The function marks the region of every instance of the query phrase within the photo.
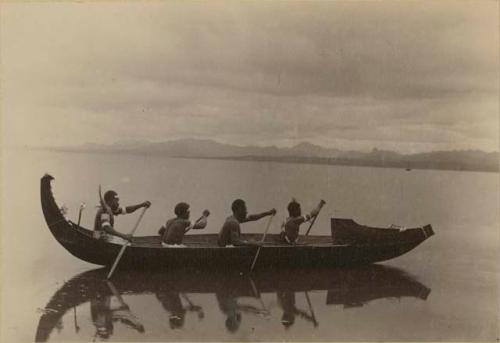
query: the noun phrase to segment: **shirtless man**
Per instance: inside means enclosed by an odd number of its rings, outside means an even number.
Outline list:
[[[219,233],[218,245],[222,247],[229,245],[238,246],[251,246],[260,245],[256,242],[251,242],[241,239],[241,234],[240,223],[259,220],[264,217],[277,214],[274,208],[268,211],[257,214],[248,215],[246,205],[244,201],[240,199],[238,199],[233,202],[231,207],[232,209],[233,215],[228,217]]]
[[[107,211],[102,205],[97,212],[94,224],[94,237],[100,239],[115,243],[121,243],[124,241],[131,241],[131,236],[119,232],[114,229],[114,215],[128,214],[133,212],[140,208],[144,207],[149,208],[151,204],[148,200],[140,204],[124,207],[120,207],[119,200],[117,193],[113,190],[109,190],[104,195],[104,201],[109,209],[111,211]]]

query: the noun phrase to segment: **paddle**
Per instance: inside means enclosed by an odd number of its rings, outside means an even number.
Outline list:
[[[312,306],[309,296],[307,291],[305,291],[305,295],[309,308],[313,321],[315,327],[317,327],[319,325],[316,319]]]
[[[254,295],[259,301],[263,309],[263,315],[267,317],[268,316],[270,315],[270,312],[266,307],[260,295],[254,282],[250,276],[249,275],[250,284],[251,284]]]
[[[122,247],[106,279],[110,279],[122,256],[125,251],[126,247],[131,243],[129,242],[125,242]],[[144,207],[134,227],[130,233],[129,235],[132,236],[135,232],[139,225],[139,224],[147,209],[147,207]]]
[[[193,229],[194,226],[200,222],[205,219],[205,221],[207,220],[206,219],[210,214],[211,213],[207,210],[204,210],[202,216],[201,216],[196,220],[194,224],[185,230],[185,234],[186,233],[192,229]],[[205,227],[206,225],[206,223],[205,222]]]
[[[275,214],[273,214],[271,215],[264,233],[261,241],[263,244],[266,235],[268,231],[273,218]],[[252,264],[251,267],[250,272],[254,270],[253,269],[257,260],[258,257],[261,249],[261,246],[259,246],[259,247],[256,254]]]
[[[108,280],[105,281],[111,292],[117,299],[120,303],[120,305],[128,308],[129,307],[125,302],[116,288],[112,282]]]
[[[107,279],[110,279],[122,256],[125,250],[129,243],[130,242],[125,242],[122,247],[110,271],[107,276]],[[108,204],[104,201],[102,194],[102,189],[100,184],[99,187],[99,194],[101,205],[110,216],[112,215],[112,211]],[[134,227],[130,233],[130,236],[132,236],[138,227],[139,224],[146,211],[147,207],[144,207]]]
[[[319,213],[322,208],[322,207],[327,203],[323,200],[322,199],[318,205],[317,209],[317,213],[312,220],[310,225],[305,235],[307,236],[309,233],[316,220]]]
[[[204,314],[203,309],[202,307],[194,304],[193,303],[187,296],[185,293],[180,293],[180,296],[187,302],[189,306],[188,310],[191,311],[196,311],[199,319],[200,319],[204,318]]]
[[[138,318],[134,315],[130,309],[129,305],[124,300],[120,293],[111,281],[107,280],[105,281],[114,297],[115,297],[120,304],[121,309],[126,310],[126,315],[122,315],[120,319],[123,323],[137,330],[142,333],[144,330],[144,326],[139,322]]]

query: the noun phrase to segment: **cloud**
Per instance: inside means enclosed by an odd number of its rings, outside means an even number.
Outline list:
[[[409,150],[448,147],[498,149],[498,2],[235,2],[218,2],[60,3],[3,4],[1,37],[2,51],[1,67],[5,141],[15,145],[22,141],[28,144],[79,144],[90,141],[111,142],[122,138],[158,140],[187,137],[211,138],[238,144],[289,144],[303,140],[324,144],[369,148],[375,145]],[[27,135],[26,126],[34,131]]]

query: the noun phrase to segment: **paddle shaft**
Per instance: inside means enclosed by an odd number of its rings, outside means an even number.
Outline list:
[[[318,213],[312,220],[310,225],[305,235],[306,236],[308,235],[316,220],[318,215],[319,215],[319,211],[321,210],[325,203],[325,201],[321,200],[319,204],[319,208]]]
[[[121,258],[124,253],[127,246],[128,246],[129,242],[125,242],[127,243],[124,243],[110,271],[107,276],[107,279],[110,279]],[[147,207],[144,207],[134,227],[130,233],[132,237],[138,227],[141,220],[144,215],[146,210],[147,210]]]
[[[258,298],[259,301],[263,309],[268,315],[269,311],[266,307],[260,295],[254,282],[250,276],[249,277],[250,283],[252,287],[254,294],[255,297]]]
[[[315,327],[318,326],[318,323],[315,316],[310,299],[307,291],[305,291],[305,295],[309,308],[314,324]]]
[[[266,235],[270,227],[270,225],[274,216],[274,214],[272,214],[269,220],[266,228],[262,238],[261,242],[264,242],[265,238]],[[250,272],[253,271],[254,267],[260,252],[261,248],[261,246],[259,246],[259,247],[256,254],[252,264],[251,267]]]
[[[116,298],[120,303],[120,305],[125,306],[123,305],[127,306],[127,305],[122,297],[120,293],[114,285],[110,280],[106,280],[106,284],[107,284],[111,292]]]
[[[184,293],[179,294],[182,296],[182,297],[188,304],[191,308],[195,307],[195,306],[190,300]]]
[[[305,235],[306,236],[308,236],[309,233],[316,220],[317,216],[315,216],[311,222],[311,223]]]

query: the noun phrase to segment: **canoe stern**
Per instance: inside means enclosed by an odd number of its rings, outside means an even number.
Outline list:
[[[406,243],[413,242],[419,244],[435,234],[434,230],[430,224],[421,227],[413,228],[398,227],[392,226],[388,228],[380,228],[364,226],[357,223],[353,219],[331,218],[331,230],[332,240],[334,244],[343,244],[358,245],[378,243]]]

